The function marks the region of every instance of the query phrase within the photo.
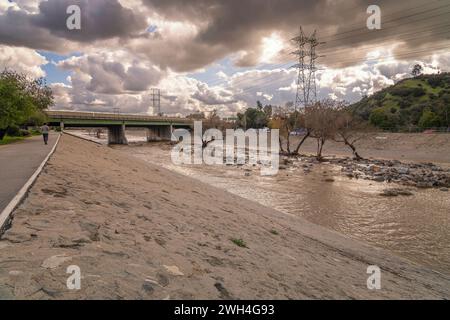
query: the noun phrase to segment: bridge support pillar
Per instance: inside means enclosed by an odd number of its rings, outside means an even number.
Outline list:
[[[168,125],[166,126],[156,126],[148,127],[147,130],[147,140],[148,142],[155,141],[170,141],[172,135],[173,129],[172,125]]]
[[[119,126],[114,126],[108,127],[108,144],[122,144],[127,145],[128,143],[125,133],[125,125],[123,124]]]
[[[60,123],[60,127],[61,131],[64,131],[64,122],[61,121]]]

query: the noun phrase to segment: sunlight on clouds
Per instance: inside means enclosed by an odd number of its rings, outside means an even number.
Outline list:
[[[0,45],[0,69],[9,68],[14,68],[16,71],[23,72],[33,77],[44,77],[46,74],[42,67],[48,63],[47,59],[34,50],[22,47],[15,47]]]
[[[282,50],[284,46],[283,40],[277,33],[273,33],[268,37],[264,37],[262,40],[262,45],[263,49],[260,57],[259,60],[260,63],[268,63],[272,62],[272,59],[277,56],[278,53]]]

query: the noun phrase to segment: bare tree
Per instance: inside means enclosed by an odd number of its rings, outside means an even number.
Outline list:
[[[318,160],[322,159],[323,148],[327,140],[330,140],[334,138],[336,133],[336,126],[335,121],[338,110],[338,102],[330,99],[326,99],[318,102],[312,105],[305,108],[305,121],[310,131],[310,136],[317,140],[317,154],[316,156]]]
[[[205,148],[216,139],[213,137],[209,138],[205,136],[205,132],[210,129],[216,129],[220,130],[224,134],[227,129],[233,128],[234,124],[230,122],[222,120],[217,114],[217,110],[213,110],[206,116],[203,112],[194,114],[188,116],[188,118],[193,119],[197,121],[202,121],[202,130],[201,134],[202,148]]]
[[[336,118],[335,122],[336,126],[336,130],[334,140],[337,142],[341,142],[348,146],[351,150],[353,154],[354,159],[359,160],[363,159],[357,151],[356,147],[356,143],[366,137],[370,129],[369,124],[363,120],[351,114],[346,107],[341,107],[336,114]]]
[[[296,155],[299,153],[299,149],[310,135],[312,131],[306,125],[304,112],[296,111],[292,111],[292,103],[287,103],[284,107],[280,107],[275,110],[271,121],[270,122],[270,127],[273,129],[280,129],[280,149],[281,153],[288,155]],[[297,145],[294,150],[291,150],[291,141],[292,133],[301,128],[305,130],[305,134]],[[286,149],[284,149],[283,145],[282,136],[286,142]]]

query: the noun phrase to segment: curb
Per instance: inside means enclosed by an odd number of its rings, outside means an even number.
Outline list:
[[[13,211],[19,206],[26,196],[29,190],[33,185],[47,163],[48,161],[55,151],[59,143],[60,139],[62,135],[60,134],[55,144],[52,149],[32,176],[28,180],[22,188],[21,188],[17,194],[0,214],[0,236],[7,229],[8,225],[11,221]]]

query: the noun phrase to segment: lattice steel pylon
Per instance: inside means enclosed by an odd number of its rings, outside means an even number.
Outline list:
[[[161,93],[160,89],[154,88],[152,89],[151,89],[153,113],[158,116],[162,115],[161,114]]]
[[[299,108],[308,106],[308,105],[317,101],[316,68],[315,64],[318,57],[316,53],[316,48],[323,43],[318,42],[316,35],[316,31],[309,37],[304,34],[302,27],[301,26],[299,35],[291,40],[296,45],[296,50],[291,53],[297,57],[298,63],[291,67],[298,69],[297,89],[296,98],[294,106],[295,110],[298,110]]]

